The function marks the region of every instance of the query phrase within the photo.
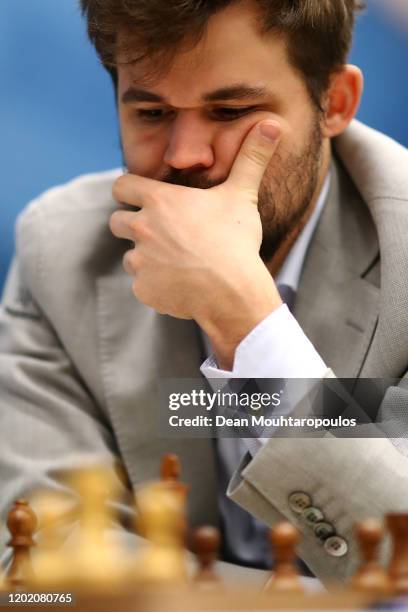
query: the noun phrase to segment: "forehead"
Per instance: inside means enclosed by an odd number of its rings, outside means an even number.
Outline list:
[[[209,21],[205,34],[195,47],[178,52],[167,67],[155,77],[151,78],[155,71],[147,61],[135,64],[118,63],[119,93],[132,86],[143,86],[167,99],[172,98],[176,102],[186,105],[193,104],[202,98],[203,94],[237,83],[245,82],[254,87],[271,88],[276,96],[278,89],[291,90],[296,96],[296,88],[303,86],[299,76],[289,63],[285,42],[282,36],[275,34],[261,35],[257,21],[258,16],[251,2],[236,3],[213,16]]]

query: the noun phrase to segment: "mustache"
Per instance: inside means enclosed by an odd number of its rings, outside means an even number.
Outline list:
[[[210,179],[200,171],[190,171],[174,169],[170,169],[160,180],[163,182],[170,184],[186,187],[201,189],[209,189],[217,186],[223,183],[227,180],[227,177],[219,179]]]

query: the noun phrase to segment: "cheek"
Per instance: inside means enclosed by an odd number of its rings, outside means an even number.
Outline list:
[[[220,127],[214,139],[214,148],[218,165],[223,166],[224,172],[229,171],[247,136],[254,126],[264,119],[276,119],[280,123],[282,130],[282,134],[281,141],[284,148],[291,147],[296,139],[291,127],[285,119],[270,112],[259,112],[233,124],[225,124]]]
[[[160,176],[162,168],[162,164],[165,148],[165,139],[160,137],[157,133],[150,130],[141,129],[121,119],[121,130],[123,151],[127,167],[130,173],[152,178]]]
[[[228,173],[240,148],[240,147],[245,135],[243,129],[238,129],[231,126],[227,127],[224,127],[218,131],[213,140],[213,146],[216,163],[216,165],[219,169],[218,174],[223,175]]]
[[[263,117],[258,114],[257,117],[251,116],[232,123],[221,123],[218,127],[213,139],[213,145],[217,168],[218,168],[217,175],[228,175],[235,160],[247,135],[252,128]]]

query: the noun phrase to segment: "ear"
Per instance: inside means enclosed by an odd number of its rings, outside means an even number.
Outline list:
[[[363,91],[364,83],[363,75],[361,71],[358,67],[351,65],[344,65],[341,71],[334,73],[331,79],[331,83],[326,97],[325,106],[325,114],[323,122],[323,134],[325,137],[332,138],[342,133],[348,126],[356,114],[359,107]]]

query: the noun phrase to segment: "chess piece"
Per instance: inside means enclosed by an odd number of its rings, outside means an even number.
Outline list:
[[[136,560],[134,578],[140,583],[167,584],[173,584],[184,582],[187,577],[186,556],[184,545],[186,526],[184,501],[177,490],[164,487],[161,482],[147,485],[137,492],[138,527],[141,532],[148,541],[147,545],[141,550]]]
[[[297,530],[290,522],[281,522],[274,527],[270,532],[270,540],[272,547],[275,560],[274,572],[265,589],[268,592],[276,592],[300,594],[304,592],[296,565],[296,549],[299,539],[299,535]]]
[[[172,453],[163,454],[160,467],[160,480],[165,486],[179,492],[186,502],[186,500],[189,487],[180,481],[181,467],[179,459],[177,455]]]
[[[126,572],[125,561],[121,552],[116,544],[108,541],[108,532],[114,522],[110,505],[115,495],[115,480],[110,470],[101,466],[82,470],[74,475],[72,479],[72,484],[80,499],[79,540],[70,560],[75,573],[74,580],[76,584],[92,589],[96,589],[101,591],[114,589],[125,577]]]
[[[378,562],[378,549],[383,536],[383,529],[380,521],[373,519],[368,519],[356,525],[356,537],[359,543],[360,551],[362,562],[356,573],[353,577],[350,584],[352,590],[380,595],[386,595],[391,593],[391,583],[387,573]]]
[[[211,526],[203,526],[194,530],[192,537],[192,547],[197,559],[198,565],[198,570],[194,578],[195,582],[206,583],[217,582],[219,579],[214,570],[214,565],[218,557],[218,553],[220,544],[220,535],[219,530]]]
[[[35,514],[26,500],[21,499],[16,501],[8,515],[7,526],[12,537],[7,545],[13,548],[13,556],[11,565],[7,573],[6,580],[6,585],[10,588],[21,588],[33,581],[33,571],[30,551],[36,544],[32,538],[37,526],[37,519]]]
[[[67,501],[59,494],[51,491],[47,491],[38,495],[36,499],[36,509],[39,521],[38,548],[33,560],[35,571],[34,585],[37,587],[48,588],[62,588],[70,582],[72,568],[70,564],[62,550],[64,538],[64,529],[66,529],[67,507]]]
[[[393,552],[389,568],[389,575],[394,593],[398,595],[408,595],[408,514],[388,514],[386,517],[387,526],[391,534],[393,542]]]
[[[0,593],[6,590],[6,584],[5,577],[2,573],[0,567]]]
[[[172,480],[179,481],[181,472],[181,467],[179,459],[177,455],[172,453],[163,454],[160,469],[160,479],[165,481],[168,480]]]

